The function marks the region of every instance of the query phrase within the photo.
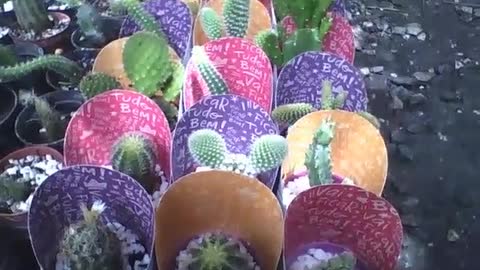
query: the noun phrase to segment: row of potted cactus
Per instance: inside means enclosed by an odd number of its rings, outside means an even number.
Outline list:
[[[17,130],[17,137],[44,136],[36,143],[23,139],[24,143],[31,146],[6,156],[0,163],[0,223],[27,231],[37,260],[42,269],[264,269],[344,269],[393,270],[401,248],[402,229],[398,214],[390,204],[380,197],[384,188],[388,167],[386,146],[378,130],[378,120],[367,112],[367,95],[362,76],[354,63],[353,32],[345,17],[343,1],[321,0],[275,1],[241,0],[182,1],[178,0],[121,0],[113,2],[80,3],[76,15],[80,28],[72,33],[93,47],[73,51],[89,58],[75,59],[68,50],[21,61],[3,62],[11,58],[0,58],[0,85],[17,99],[18,91],[12,91],[25,77],[46,70],[63,88],[42,96],[29,94],[25,106],[8,128]],[[99,14],[111,9],[121,10],[122,22],[112,41],[105,35]],[[18,44],[5,49],[5,55],[14,57]]]

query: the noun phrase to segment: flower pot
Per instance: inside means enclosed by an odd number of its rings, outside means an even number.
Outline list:
[[[0,173],[9,165],[9,159],[20,159],[30,155],[36,155],[40,156],[51,155],[53,159],[59,162],[63,162],[63,156],[56,150],[52,148],[44,146],[31,146],[16,151],[9,154],[0,160]],[[10,214],[0,213],[0,226],[5,226],[19,231],[23,233],[26,238],[27,236],[27,211],[22,213]]]
[[[155,223],[155,250],[158,269],[175,269],[175,263],[178,253],[185,248],[188,242],[197,235],[218,230],[226,234],[231,235],[242,241],[261,269],[276,269],[281,253],[283,238],[283,219],[281,210],[277,200],[269,188],[258,181],[253,181],[248,177],[225,171],[209,171],[189,174],[174,183],[164,195],[156,212]],[[196,211],[191,211],[193,206]]]
[[[256,35],[260,32],[267,29],[271,29],[272,25],[271,20],[268,9],[258,0],[250,0],[250,8],[249,21],[246,35],[244,38],[252,42],[253,42]],[[209,41],[209,39],[204,32],[202,26],[200,22],[200,18],[198,15],[194,23],[193,34],[193,45],[203,45]],[[213,9],[217,14],[221,15],[223,11],[224,0],[211,0],[204,4],[205,7],[209,7]]]
[[[94,61],[100,50],[91,49],[85,50],[80,50],[78,49],[73,51],[65,53],[63,56],[72,60],[76,62],[81,66],[82,66],[84,70],[88,72],[92,69]],[[48,70],[45,73],[46,81],[49,86],[57,91],[72,90],[78,90],[78,85],[73,85],[69,82],[56,73]]]
[[[194,105],[188,110],[184,112],[177,124],[173,136],[171,157],[172,163],[172,180],[175,181],[184,176],[195,171],[200,166],[194,160],[188,148],[188,139],[190,135],[197,130],[208,128],[218,132],[226,142],[227,150],[231,153],[248,155],[251,146],[258,137],[269,134],[278,134],[278,130],[275,124],[267,112],[258,105],[251,101],[241,97],[233,95],[212,95],[204,98]],[[268,187],[272,189],[278,171],[274,169],[258,175],[258,179]]]
[[[62,150],[64,138],[62,138],[55,141],[48,141],[39,131],[42,126],[37,114],[33,105],[29,104],[20,112],[15,122],[15,132],[20,141],[27,145],[44,145],[52,147],[58,150]],[[82,104],[85,101],[83,96],[80,92],[74,91],[54,91],[56,92],[49,93],[43,96],[50,104],[55,109],[68,118],[70,114],[76,111]]]
[[[298,195],[292,202],[285,215],[285,231],[284,254],[286,269],[290,270],[297,257],[306,253],[310,249],[319,249],[332,254],[338,254],[345,251],[351,251],[357,259],[356,270],[394,270],[402,247],[403,232],[400,218],[394,207],[381,197],[355,186],[343,185],[325,185],[311,188]],[[303,269],[313,269],[308,267]]]
[[[336,174],[352,180],[355,185],[365,189],[378,195],[381,195],[385,184],[388,170],[388,157],[385,143],[378,129],[361,116],[355,113],[341,110],[332,110],[330,111],[319,111],[311,113],[303,117],[299,120],[290,128],[287,136],[288,148],[288,154],[282,165],[281,169],[282,179],[293,173],[306,170],[304,163],[305,161],[305,155],[316,131],[322,122],[330,116],[335,125],[335,134],[331,144],[331,149],[332,171]]]
[[[322,103],[322,81],[327,80],[332,83],[332,92],[335,96],[342,90],[346,91],[347,95],[345,103],[341,109],[349,111],[365,111],[367,108],[368,98],[364,81],[363,76],[358,68],[349,63],[344,59],[328,53],[316,52],[304,52],[290,60],[283,68],[278,77],[275,94],[276,94],[276,106],[294,103],[308,103],[317,109],[321,109]]]
[[[53,53],[57,49],[61,48],[65,48],[69,46],[69,27],[71,23],[71,20],[69,16],[63,13],[59,12],[49,12],[49,14],[53,19],[56,24],[62,23],[62,27],[60,28],[60,32],[52,36],[41,39],[33,40],[29,40],[25,39],[20,35],[11,31],[9,33],[14,42],[14,43],[27,42],[31,42],[43,48],[46,52]]]
[[[101,220],[108,222],[117,222],[133,234],[138,237],[138,242],[145,250],[144,254],[152,257],[154,234],[154,209],[145,190],[133,179],[119,172],[96,166],[72,166],[59,171],[46,179],[44,183],[37,190],[33,198],[28,217],[28,226],[31,243],[38,263],[42,269],[55,269],[56,257],[59,250],[58,245],[63,236],[63,232],[72,224],[79,222],[82,218],[81,204],[90,208],[94,202],[99,201],[103,202],[106,208],[101,214]],[[129,258],[131,269],[133,269],[133,262]],[[150,264],[155,263],[150,260]]]
[[[101,19],[101,23],[103,23],[102,31],[104,35],[105,39],[104,44],[95,44],[91,42],[87,39],[83,39],[83,34],[80,28],[74,30],[71,35],[70,40],[72,44],[76,49],[83,50],[98,50],[104,47],[105,45],[114,40],[118,37],[121,25],[121,23],[116,19],[110,17],[102,16]]]

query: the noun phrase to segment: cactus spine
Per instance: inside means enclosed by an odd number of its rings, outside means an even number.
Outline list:
[[[334,98],[332,91],[332,82],[328,80],[324,80],[323,82],[322,80],[322,104],[321,108],[324,110],[341,109],[339,108],[343,107],[347,96],[347,92],[342,89]]]
[[[90,73],[85,76],[81,79],[79,86],[80,91],[88,98],[91,98],[99,94],[109,90],[116,89],[120,88],[120,84],[115,78],[103,73]]]
[[[238,37],[243,38],[246,34],[248,26],[249,20],[249,16],[250,0],[225,0],[223,10],[223,17],[225,22],[226,32],[228,36]]]
[[[216,132],[212,130],[206,129],[194,131],[189,137],[188,140],[188,146],[189,150],[192,155],[193,159],[202,166],[206,166],[212,168],[219,168],[224,161],[226,157],[227,153],[227,149],[225,141],[221,135]]]
[[[277,135],[264,135],[259,138],[253,143],[251,151],[249,156],[251,164],[254,170],[258,173],[265,172],[273,169],[279,166],[285,158],[287,154],[288,146],[285,138],[281,136]]]
[[[192,54],[194,62],[199,70],[200,74],[206,83],[210,92],[215,95],[224,94],[228,93],[228,87],[222,76],[210,60],[203,47],[199,46],[195,46],[193,49]]]
[[[26,62],[20,63],[14,66],[4,67],[0,65],[0,82],[16,80],[34,71],[42,69],[47,69],[52,71],[71,81],[73,83],[78,83],[82,75],[83,71],[81,67],[76,63],[62,56],[58,55],[44,55],[46,56],[41,56]]]
[[[224,26],[222,20],[222,19],[212,8],[208,7],[205,7],[200,10],[200,22],[205,33],[210,40],[215,40],[221,38],[224,34]]]
[[[164,39],[164,34],[161,30],[160,26],[153,15],[152,15],[147,11],[143,8],[142,3],[137,0],[124,0],[124,3],[127,9],[128,15],[133,18],[136,23],[145,31],[155,33]]]
[[[62,119],[62,115],[57,111],[51,107],[47,100],[38,97],[34,97],[34,106],[43,127],[46,131],[47,139],[50,141],[55,141],[60,139],[64,136],[67,125],[66,119]]]
[[[136,180],[149,192],[153,192],[154,184],[152,180],[156,159],[154,151],[154,146],[150,139],[141,133],[135,132],[127,133],[120,137],[113,147],[111,160],[113,168],[130,176]]]
[[[356,259],[354,255],[350,252],[344,252],[342,253],[337,255],[333,257],[326,261],[322,261],[319,265],[315,265],[311,270],[354,270],[355,268],[356,263]]]
[[[28,31],[32,31],[36,34],[39,34],[48,29],[52,27],[53,23],[49,19],[47,9],[43,0],[13,0],[13,6],[15,13],[16,18],[19,25],[23,30]]]
[[[85,205],[80,206],[83,216],[83,220],[75,224],[70,225],[64,232],[60,245],[61,252],[66,257],[69,269],[76,270],[111,270],[124,269],[126,263],[122,258],[121,243],[114,233],[107,228],[100,219],[100,215],[104,210],[106,206],[97,200],[89,210]]]
[[[328,118],[322,122],[320,126],[314,134],[313,140],[308,149],[305,156],[305,166],[307,167],[309,180],[311,187],[319,185],[329,184],[332,183],[332,173],[331,150],[330,144],[334,137],[334,133],[335,123]]]
[[[279,106],[273,110],[272,114],[272,118],[276,121],[281,124],[293,125],[297,121],[304,116],[314,111],[315,110],[311,104],[305,103],[294,103],[292,104],[287,104]]]
[[[97,45],[105,44],[106,39],[102,31],[103,30],[101,17],[95,9],[89,4],[85,3],[79,7],[76,14],[77,20],[78,25],[84,36],[88,40],[92,42]]]

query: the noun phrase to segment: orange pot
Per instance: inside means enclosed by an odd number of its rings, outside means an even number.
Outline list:
[[[272,27],[271,20],[267,9],[260,1],[256,0],[250,0],[250,14],[249,23],[246,36],[245,38],[249,40],[254,41],[255,36],[260,32],[266,29],[271,29]],[[209,41],[203,30],[201,25],[199,16],[197,16],[194,26],[193,33],[193,37],[194,45],[202,45]],[[224,0],[211,0],[203,6],[209,7],[216,11],[220,16],[223,11]]]
[[[288,148],[288,155],[283,164],[281,173],[284,180],[287,175],[295,172],[307,170],[304,164],[305,158],[305,154],[313,138],[314,133],[318,128],[323,120],[330,116],[332,120],[336,123],[335,132],[335,136],[331,144],[332,152],[333,173],[342,177],[347,177],[354,181],[356,185],[380,196],[382,193],[386,180],[388,168],[388,160],[387,151],[384,140],[378,130],[368,121],[355,113],[341,110],[332,110],[328,111],[319,111],[308,114],[295,123],[290,129],[287,136]]]
[[[283,242],[283,218],[280,206],[276,198],[269,188],[257,180],[228,171],[206,171],[189,174],[181,178],[173,184],[163,196],[159,206],[156,211],[155,248],[158,269],[175,269],[175,263],[177,254],[185,248],[188,241],[200,234],[219,230],[229,235],[233,235],[246,242],[253,252],[256,261],[262,270],[276,270],[281,253]]]

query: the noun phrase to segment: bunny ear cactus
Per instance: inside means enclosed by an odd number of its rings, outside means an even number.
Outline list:
[[[322,123],[314,135],[313,140],[308,149],[305,156],[305,165],[308,171],[308,175],[311,187],[319,185],[329,184],[332,183],[332,173],[331,150],[330,144],[334,137],[334,133],[335,123],[329,119],[325,119]]]
[[[49,18],[46,6],[44,0],[13,0],[13,8],[15,12],[16,19],[20,27],[21,28],[26,31],[32,31],[37,35],[52,27],[53,23]]]
[[[50,105],[47,100],[37,97],[33,97],[34,105],[36,112],[38,115],[41,123],[46,132],[47,137],[49,141],[55,141],[60,139],[64,136],[67,126],[68,122],[64,119],[63,119],[61,114],[53,108]]]
[[[205,33],[207,37],[211,40],[215,40],[220,38],[225,35],[224,34],[224,25],[222,19],[212,8],[208,7],[205,7],[200,10],[199,19],[200,17],[200,22]]]
[[[123,50],[123,60],[124,68],[128,77],[132,82],[135,89],[147,96],[153,96],[160,88],[171,76],[173,72],[173,68],[169,58],[169,48],[166,40],[154,33],[146,32],[138,32],[128,38]]]
[[[272,114],[272,118],[277,122],[281,124],[292,125],[301,118],[306,115],[316,110],[314,108],[310,103],[294,103],[292,104],[287,104],[279,106],[273,110]]]
[[[154,16],[144,9],[142,3],[137,0],[122,0],[122,1],[126,8],[129,16],[131,16],[138,25],[145,31],[154,33],[158,35],[164,39],[164,34],[161,30],[160,26],[156,20]]]
[[[115,78],[103,73],[90,73],[85,76],[81,79],[79,86],[80,91],[88,98],[91,98],[99,94],[109,90],[116,89],[120,88],[120,84]]]
[[[227,150],[226,143],[222,136],[218,133],[212,130],[208,129],[202,129],[194,132],[189,136],[188,141],[188,148],[193,158],[200,166],[204,166],[212,168],[219,168],[224,161],[227,155]]]
[[[325,261],[318,265],[310,269],[313,270],[354,270],[355,268],[356,263],[356,259],[354,255],[350,252],[344,252],[331,258],[327,261]]]
[[[281,36],[277,30],[272,30],[268,29],[260,32],[256,35],[255,40],[256,45],[262,48],[262,49],[266,54],[274,65],[279,66],[283,65],[284,62],[283,55],[281,48],[280,49]]]
[[[253,169],[258,173],[266,172],[280,166],[287,154],[288,149],[288,145],[286,139],[281,136],[277,135],[264,135],[259,138],[253,143],[251,151],[249,155],[250,163]]]
[[[246,34],[248,26],[249,20],[249,16],[250,0],[225,0],[223,10],[223,16],[225,24],[226,32],[228,36],[237,37],[243,38]]]
[[[192,53],[192,58],[199,72],[203,79],[206,83],[210,92],[215,95],[224,94],[228,93],[228,87],[222,76],[210,60],[203,47],[201,46],[194,46]]]
[[[135,132],[127,133],[120,137],[113,147],[111,160],[113,169],[117,170],[130,176],[136,180],[149,192],[153,192],[154,184],[152,180],[152,176],[154,171],[156,158],[154,151],[154,145],[151,140],[141,133]]]
[[[122,246],[120,241],[113,232],[112,232],[104,225],[100,219],[100,215],[104,211],[105,207],[103,203],[96,201],[89,210],[85,205],[80,206],[83,214],[83,220],[75,224],[70,225],[65,231],[60,246],[60,250],[65,257],[70,270],[97,270],[102,269],[106,270],[110,269],[113,270],[124,269],[126,263],[122,260],[122,254],[121,250]]]

